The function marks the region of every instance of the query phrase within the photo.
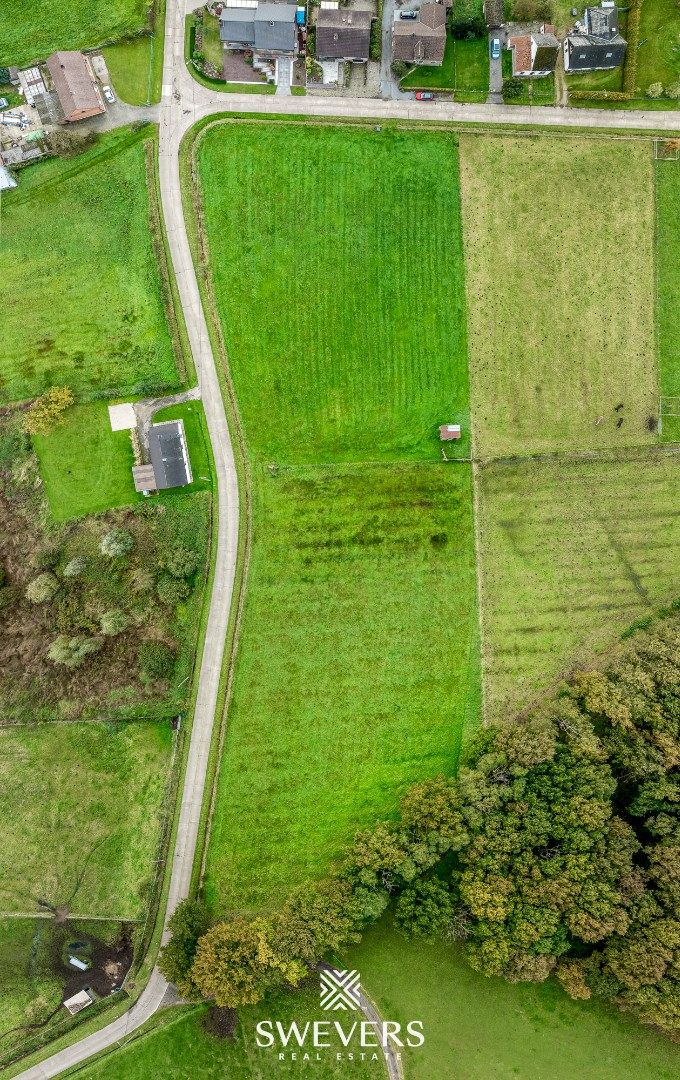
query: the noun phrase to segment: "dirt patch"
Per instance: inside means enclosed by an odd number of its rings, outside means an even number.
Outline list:
[[[206,1015],[203,1021],[203,1027],[210,1034],[218,1038],[234,1041],[238,1023],[237,1013],[235,1009],[213,1006]]]
[[[70,930],[63,947],[59,973],[68,972],[62,995],[63,1000],[84,989],[92,990],[99,997],[105,997],[120,988],[133,960],[133,947],[129,929],[124,927],[119,938],[111,945],[89,935],[83,936],[77,930]],[[78,971],[68,964],[68,955],[82,955],[86,952],[90,967],[85,971]],[[68,948],[72,944],[77,944],[80,948]]]

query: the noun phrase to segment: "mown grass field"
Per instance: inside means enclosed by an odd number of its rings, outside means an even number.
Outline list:
[[[275,476],[259,469],[255,489],[255,534],[241,644],[209,849],[206,894],[214,909],[273,907],[295,884],[323,873],[357,828],[394,812],[399,792],[411,781],[455,768],[463,731],[477,722],[479,681],[469,466],[392,464],[365,468],[355,466],[284,468]]]
[[[147,9],[151,6],[147,0],[72,0],[66,5],[59,0],[45,0],[41,5],[5,3],[0,8],[0,66],[18,65],[45,58],[56,49],[78,49],[96,46],[104,41],[137,31],[145,26]]]
[[[541,137],[517,138],[462,136],[461,168],[470,350],[471,403],[477,454],[483,458],[565,450],[619,447],[656,442],[657,436],[646,424],[659,413],[654,317],[654,214],[652,153],[649,143]]]
[[[471,970],[458,947],[409,941],[383,925],[368,931],[362,943],[343,958],[343,965],[361,970],[363,988],[377,1004],[382,1015],[405,1024],[416,1017],[424,1022],[425,1042],[422,1048],[404,1051],[405,1074],[411,1080],[589,1080],[672,1080],[677,1074],[677,1047],[669,1040],[593,1000],[584,1003],[571,1000],[555,982],[512,985],[499,978],[487,978]]]
[[[680,412],[680,161],[656,161],[655,171],[657,220],[657,247],[658,323],[660,386],[662,395],[677,398],[673,404],[675,412]],[[680,441],[680,416],[663,418],[663,437],[668,440]]]
[[[32,441],[39,459],[42,478],[54,520],[61,522],[114,507],[128,505],[142,500],[143,496],[135,491],[131,470],[134,462],[130,433],[126,431],[111,431],[107,402],[97,401],[73,406],[65,413],[63,422],[46,435],[34,436]]]
[[[461,252],[457,146],[453,135],[339,127],[234,123],[210,129],[200,143],[199,158],[214,287],[250,451],[267,461],[304,462],[441,459],[436,427],[443,422],[459,420],[467,436],[469,428],[464,284]],[[467,439],[457,449],[465,454]]]
[[[117,395],[136,390],[141,393],[177,386],[178,380],[150,227],[144,144],[145,131],[133,133],[124,129],[99,139],[91,149],[69,160],[52,159],[26,170],[18,189],[3,196],[4,312],[0,356],[0,394],[5,401],[29,398],[52,385],[69,385],[78,395]]]
[[[359,1060],[359,1050],[354,1061],[347,1061],[347,1052],[336,1035],[330,1036],[328,1049],[318,1051],[321,1058],[304,1062],[298,1046],[296,1059],[279,1061],[278,1050],[257,1048],[254,1026],[261,1020],[279,1021],[287,1029],[294,1022],[303,1031],[306,1023],[327,1018],[320,1010],[318,988],[315,979],[311,987],[295,994],[273,996],[260,1005],[239,1009],[238,1026],[235,1041],[216,1037],[204,1029],[208,1013],[204,1008],[163,1010],[165,1015],[142,1035],[126,1046],[75,1072],[81,1080],[172,1080],[214,1080],[221,1077],[237,1080],[268,1080],[272,1077],[285,1079],[311,1074],[319,1080],[342,1080],[349,1075],[360,1080],[384,1080],[384,1065],[379,1061]],[[368,1055],[382,1052],[367,1050]],[[345,1021],[344,1026],[351,1027],[351,1022]]]
[[[141,918],[145,912],[146,890],[155,875],[159,838],[159,827],[171,757],[172,735],[168,725],[137,722],[117,728],[100,724],[66,724],[0,729],[1,758],[0,813],[3,823],[3,841],[0,851],[0,907],[5,911],[36,911],[39,898],[55,905],[68,904],[73,914],[108,915],[114,918]]]
[[[486,708],[490,718],[511,717],[556,678],[581,662],[587,664],[594,651],[606,647],[633,622],[680,595],[677,576],[680,553],[680,512],[678,508],[678,463],[676,455],[641,450],[622,457],[566,458],[540,462],[494,463],[479,470],[483,638],[485,666]]]
[[[652,83],[661,82],[665,88],[680,81],[680,10],[674,0],[643,0],[640,23],[640,44],[637,61],[637,84],[644,92]],[[680,107],[680,103],[666,98],[664,102],[664,108],[671,109]]]

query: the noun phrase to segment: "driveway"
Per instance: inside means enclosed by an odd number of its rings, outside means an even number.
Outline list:
[[[415,95],[411,92],[402,92],[392,72],[391,67],[393,57],[392,44],[392,29],[396,13],[395,0],[384,0],[382,18],[382,47],[380,69],[380,98],[398,101],[401,100],[405,101],[412,100]]]
[[[490,74],[489,83],[489,93],[487,99],[487,104],[503,104],[502,89],[503,78],[502,69],[502,51],[505,41],[505,33],[501,30],[495,30],[490,32],[488,41]],[[492,46],[492,42],[497,37],[501,43],[501,54],[497,59],[493,59],[491,54]]]

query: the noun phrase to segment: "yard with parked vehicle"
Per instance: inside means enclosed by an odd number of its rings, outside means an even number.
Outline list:
[[[206,132],[198,151],[212,283],[244,426],[253,478],[253,550],[231,707],[207,864],[207,894],[213,909],[270,907],[299,881],[323,872],[356,828],[391,810],[403,785],[418,777],[454,768],[463,735],[477,723],[479,683],[470,465],[442,463],[437,424],[459,419],[468,434],[465,313],[455,139],[448,135],[368,129],[226,123]],[[253,782],[233,784],[246,768]]]
[[[476,453],[483,458],[545,452],[614,448],[655,443],[659,404],[654,321],[654,178],[650,143],[576,138],[465,136],[461,136],[461,178],[466,264],[472,414]],[[603,192],[610,191],[616,186],[603,217]]]
[[[150,884],[155,876],[163,811],[171,758],[172,733],[168,724],[136,722],[119,726],[93,722],[0,729],[3,767],[0,794],[4,838],[0,851],[3,911],[38,912],[40,900],[56,907],[64,904],[76,915],[103,915],[124,920],[143,917]]]
[[[178,386],[179,379],[164,305],[161,278],[151,225],[144,141],[152,135],[151,128],[133,132],[125,128],[99,138],[87,151],[69,159],[53,158],[26,169],[18,189],[3,195],[4,312],[0,357],[0,384],[4,401],[26,399],[54,385],[69,385],[78,396],[148,392]]]
[[[486,711],[491,718],[510,717],[577,664],[587,664],[593,654],[613,643],[630,625],[680,596],[676,572],[680,559],[680,520],[677,513],[678,457],[645,449],[589,458],[568,456],[541,461],[493,462],[480,471],[479,514]]]

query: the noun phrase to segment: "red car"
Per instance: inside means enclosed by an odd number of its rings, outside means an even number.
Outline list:
[[[415,99],[419,101],[433,101],[435,97],[434,92],[424,91],[418,91],[415,95]]]

